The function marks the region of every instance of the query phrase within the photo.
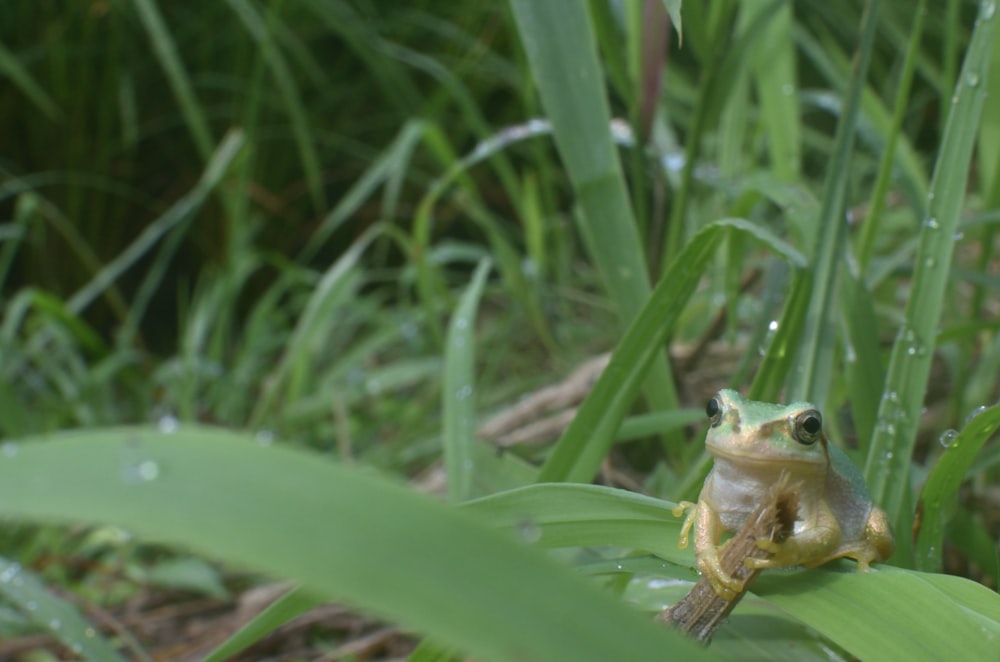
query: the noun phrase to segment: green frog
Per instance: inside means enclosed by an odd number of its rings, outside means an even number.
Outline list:
[[[695,548],[699,571],[708,577],[718,595],[731,599],[743,588],[742,583],[725,572],[719,564],[718,547],[723,532],[737,530],[783,474],[802,485],[798,493],[798,512],[791,536],[779,543],[760,538],[757,545],[771,553],[770,559],[745,559],[747,567],[762,568],[797,566],[816,567],[836,558],[853,557],[859,571],[868,570],[870,563],[889,559],[895,548],[887,514],[872,503],[862,475],[842,451],[828,442],[823,430],[821,412],[805,401],[784,406],[747,400],[733,390],[722,390],[708,404],[705,410],[711,422],[705,445],[714,458],[714,465],[705,482],[697,504],[682,502],[674,510],[675,517],[690,509],[680,535],[679,548],[686,548],[691,527],[695,525]]]

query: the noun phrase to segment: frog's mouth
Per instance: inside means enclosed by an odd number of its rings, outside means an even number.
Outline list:
[[[754,452],[745,452],[728,448],[724,448],[710,442],[706,442],[706,446],[713,456],[744,464],[773,467],[776,463],[784,465],[791,465],[820,468],[829,464],[829,460],[826,450],[826,445],[824,439],[822,455],[805,455],[798,453],[779,452],[772,448],[766,453]]]

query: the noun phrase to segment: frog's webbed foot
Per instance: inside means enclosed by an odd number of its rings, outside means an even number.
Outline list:
[[[836,530],[814,529],[810,536],[792,537],[778,543],[768,538],[760,538],[756,541],[757,547],[769,553],[769,558],[748,558],[743,562],[747,567],[755,569],[780,568],[802,565],[809,567],[815,567],[844,554],[842,552],[836,553]]]
[[[717,547],[712,547],[705,550],[698,558],[698,567],[703,576],[708,579],[717,595],[726,600],[734,600],[745,587],[745,583],[732,576],[723,569],[719,559]]]
[[[687,501],[680,501],[672,510],[673,517],[681,517],[687,510],[687,514],[683,523],[678,540],[678,548],[684,549],[688,546],[690,532],[696,520],[698,513],[698,504]]]

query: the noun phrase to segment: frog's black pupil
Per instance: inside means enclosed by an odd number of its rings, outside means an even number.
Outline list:
[[[718,414],[720,409],[718,401],[714,398],[709,400],[706,406],[706,413],[709,418],[713,418]]]
[[[807,433],[812,435],[818,433],[821,428],[821,423],[818,417],[814,416],[807,416],[802,424],[804,429]]]

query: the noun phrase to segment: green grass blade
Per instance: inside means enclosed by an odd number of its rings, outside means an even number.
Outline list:
[[[104,638],[96,634],[95,630],[80,614],[74,605],[59,598],[49,592],[37,576],[17,563],[0,557],[0,595],[23,611],[30,621],[45,629],[75,654],[86,660],[93,660],[98,662],[120,660],[124,659]]]
[[[268,20],[277,20],[275,12],[270,12],[266,19],[260,15],[255,7],[246,0],[226,0],[232,11],[242,23],[257,45],[261,56],[273,74],[274,80],[281,93],[278,95],[286,110],[312,201],[317,212],[325,211],[326,205],[323,189],[320,162],[306,110],[294,76],[277,45],[272,38],[274,31],[267,23]]]
[[[701,660],[705,651],[677,634],[663,630],[548,557],[476,522],[472,516],[363,470],[337,465],[319,456],[278,446],[261,446],[250,436],[184,425],[169,435],[144,427],[92,430],[23,440],[0,455],[0,513],[34,521],[111,522],[156,541],[187,545],[205,554],[296,581],[322,597],[338,599],[409,627],[483,660],[542,659],[606,660],[611,659],[661,660],[665,654]]]
[[[955,501],[960,487],[978,452],[1000,426],[1000,405],[996,405],[979,413],[956,435],[954,430],[942,433],[942,442],[948,445],[944,453],[930,472],[919,499],[920,524],[916,534],[914,554],[917,569],[936,572],[941,571],[944,530],[949,514],[949,505]]]
[[[479,264],[450,321],[446,342],[444,373],[443,406],[444,418],[443,443],[449,498],[454,504],[464,501],[471,497],[475,467],[472,445],[476,443],[475,385],[475,342],[476,312],[487,277],[491,269],[491,261],[485,257]]]
[[[609,130],[611,117],[598,58],[593,28],[586,4],[577,0],[509,0],[546,114],[551,122],[557,148],[576,193],[588,246],[602,275],[609,298],[617,305],[623,328],[638,315],[650,293],[649,276],[620,162]],[[674,384],[664,361],[658,361],[650,373],[647,394],[655,409],[672,409],[677,402]]]
[[[180,107],[185,122],[200,155],[207,160],[211,154],[214,141],[206,115],[198,100],[172,37],[165,23],[155,0],[134,0],[134,5],[142,23],[152,43],[153,49]]]
[[[908,528],[908,521],[902,519],[913,454],[952,257],[954,242],[966,189],[966,183],[985,96],[984,86],[998,22],[994,3],[983,3],[955,91],[929,193],[928,216],[921,226],[918,251],[903,323],[893,346],[884,391],[879,407],[875,434],[865,468],[865,476],[875,501],[885,508],[892,522]]]
[[[882,359],[877,320],[871,294],[858,276],[849,269],[842,274],[840,294],[840,306],[846,332],[845,364],[845,376],[850,394],[849,400],[859,447],[864,457],[872,437],[877,416],[877,406],[885,379],[885,367]]]
[[[755,36],[750,68],[761,106],[761,120],[768,139],[767,144],[770,157],[770,165],[777,179],[785,182],[798,180],[801,160],[801,115],[797,93],[797,77],[793,31],[792,3],[787,0],[781,0],[779,8]],[[768,3],[764,2],[745,3],[741,8],[740,25],[753,25],[757,15],[769,11]]]
[[[787,390],[788,400],[808,400],[823,408],[830,382],[834,348],[836,304],[835,297],[837,279],[841,265],[846,232],[844,219],[845,201],[855,137],[855,129],[878,22],[879,0],[869,0],[861,19],[862,33],[857,59],[847,91],[834,142],[834,151],[824,184],[813,262],[815,266],[809,305],[795,369],[792,373]]]
[[[266,388],[255,409],[251,419],[254,425],[262,425],[267,416],[272,414],[280,398],[295,400],[302,395],[295,392],[295,387],[301,384],[302,375],[310,370],[313,355],[322,344],[329,329],[329,322],[336,309],[347,300],[351,285],[357,281],[359,269],[358,263],[365,250],[383,230],[382,226],[374,225],[361,235],[321,277],[296,323],[290,339],[276,366],[266,380]]]
[[[326,602],[300,587],[299,587],[290,590],[276,600],[205,657],[202,662],[224,662],[255,643],[295,617]]]
[[[914,20],[899,80],[891,123],[876,182],[873,190],[870,210],[864,223],[858,246],[858,257],[863,273],[871,261],[878,229],[884,212],[892,176],[896,162],[896,147],[904,118],[909,107],[908,102],[923,31],[923,21],[927,11],[926,0],[919,0],[914,12]]]
[[[51,120],[61,119],[63,115],[57,104],[33,78],[30,74],[19,62],[17,56],[0,43],[0,74],[7,78]]]
[[[89,305],[127,270],[143,258],[162,237],[178,224],[190,218],[219,183],[244,145],[245,137],[241,131],[233,130],[228,133],[210,156],[204,172],[195,187],[180,199],[150,225],[123,251],[101,269],[88,284],[73,295],[67,302],[67,307],[74,312],[80,312]]]
[[[554,448],[539,475],[539,482],[590,482],[613,442],[623,418],[633,403],[649,365],[668,337],[676,320],[697,286],[709,261],[726,231],[739,233],[765,240],[768,247],[792,262],[804,259],[788,245],[764,233],[761,228],[742,219],[722,219],[711,224],[693,237],[668,270],[651,295],[647,305],[629,328],[613,354],[611,361],[590,392],[570,425]]]

